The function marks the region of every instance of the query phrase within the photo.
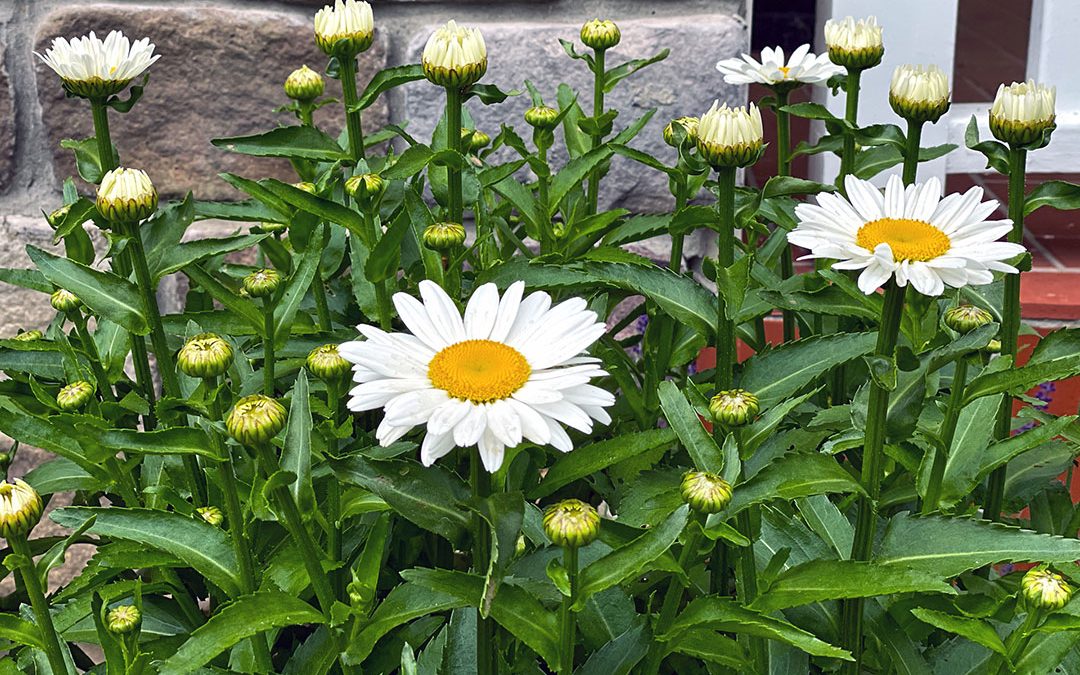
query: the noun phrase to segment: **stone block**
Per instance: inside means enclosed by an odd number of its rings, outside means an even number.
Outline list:
[[[275,113],[274,108],[289,103],[281,88],[289,72],[303,64],[322,72],[328,59],[314,44],[311,19],[288,13],[254,9],[236,10],[207,7],[154,7],[106,4],[64,8],[47,15],[36,29],[36,51],[43,52],[54,36],[77,37],[94,29],[100,37],[117,28],[133,39],[149,37],[163,57],[149,69],[150,79],[142,100],[127,114],[110,111],[111,132],[123,165],[146,169],[164,198],[177,197],[193,190],[200,199],[234,199],[242,196],[216,176],[224,170],[255,178],[271,176],[285,180],[296,180],[287,160],[239,156],[209,145],[212,138],[258,133],[297,122],[291,113]],[[94,133],[88,102],[66,97],[55,74],[39,60],[35,65],[42,113],[55,159],[55,173],[58,183],[76,171],[71,153],[58,147],[63,138],[87,138]],[[386,38],[381,38],[360,58],[361,89],[366,75],[387,66]],[[341,105],[330,104],[316,113],[316,123],[335,136],[344,125]],[[382,100],[366,112],[365,127],[373,129],[385,123],[388,109]],[[340,99],[340,82],[327,78],[326,95]]]
[[[50,304],[48,295],[40,292],[6,284],[0,285],[0,337],[12,337],[20,330],[45,329],[55,314]],[[28,268],[33,266],[25,250],[27,243],[57,253],[61,247],[53,246],[53,231],[42,217],[5,216],[0,219],[0,239],[6,243],[0,250],[0,268]]]
[[[13,92],[3,57],[6,52],[6,45],[0,41],[0,186],[11,186],[14,169],[16,136],[15,131],[15,114]],[[1,187],[0,191],[6,191]]]

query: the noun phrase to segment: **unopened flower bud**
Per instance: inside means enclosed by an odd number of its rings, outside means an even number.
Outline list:
[[[288,229],[288,225],[284,223],[280,223],[265,221],[259,223],[258,227],[261,232],[273,234],[286,231]]]
[[[677,147],[676,131],[676,127],[680,128],[684,131],[685,135],[683,142],[692,144],[696,142],[697,132],[699,121],[697,117],[684,116],[671,121],[663,130],[663,140],[670,146]]]
[[[993,321],[993,316],[987,311],[979,307],[968,305],[959,305],[951,308],[944,313],[944,322],[949,328],[961,334],[966,334]]]
[[[1021,581],[1021,594],[1030,607],[1051,611],[1059,610],[1068,603],[1071,598],[1073,591],[1071,587],[1062,576],[1043,566],[1038,566],[1027,571]]]
[[[64,289],[58,289],[50,296],[50,302],[53,308],[59,312],[66,313],[76,311],[81,305],[81,301],[72,293]]]
[[[691,471],[684,474],[680,488],[682,498],[695,511],[707,514],[717,513],[723,510],[732,498],[732,486],[720,476],[714,473],[699,471]]]
[[[894,112],[905,119],[922,123],[928,122],[935,123],[947,112],[950,106],[947,75],[936,65],[926,66],[901,65],[895,69],[890,86],[889,101]]]
[[[221,376],[227,371],[233,360],[233,350],[230,344],[216,334],[204,333],[195,336],[186,342],[178,353],[177,364],[181,371],[191,377],[206,379]]]
[[[1001,352],[1002,346],[1000,339],[991,339],[983,351],[989,354],[997,354]]]
[[[60,226],[66,218],[70,211],[72,205],[65,205],[50,213],[47,217],[47,220],[54,229]]]
[[[524,118],[527,123],[535,128],[542,129],[550,129],[554,127],[560,113],[557,109],[544,105],[530,107],[524,114]]]
[[[317,192],[317,187],[311,182],[304,181],[302,182],[298,182],[293,184],[293,188],[294,187],[310,194],[314,196]]]
[[[42,331],[35,329],[34,330],[26,331],[19,333],[12,338],[14,340],[24,342],[29,342],[38,340],[43,338],[44,336]]]
[[[221,510],[215,506],[205,506],[196,508],[196,513],[206,522],[211,525],[216,527],[221,525],[224,519]]]
[[[738,427],[753,421],[759,411],[759,401],[755,395],[743,389],[734,389],[726,391],[722,391],[713,396],[709,404],[709,411],[715,421],[726,427]]]
[[[56,397],[56,401],[61,410],[70,412],[80,409],[90,401],[94,394],[95,390],[94,385],[87,381],[82,380],[71,383],[61,388]]]
[[[701,117],[696,129],[696,144],[701,155],[713,168],[732,167],[746,167],[757,161],[763,152],[763,129],[759,109],[751,102],[748,107],[729,108],[726,103],[720,106],[717,100],[709,110]]]
[[[284,91],[289,98],[304,102],[310,102],[324,93],[324,81],[319,73],[303,65],[302,67],[293,71],[286,79],[284,85]]]
[[[238,400],[228,415],[226,421],[226,428],[231,437],[242,445],[249,447],[257,446],[267,443],[284,428],[287,416],[284,406],[276,400],[261,394],[256,394],[243,397]]]
[[[452,20],[432,33],[422,53],[422,68],[427,79],[434,84],[448,88],[463,90],[476,82],[485,74],[487,67],[487,56],[486,45],[479,29],[460,26]]]
[[[352,364],[340,356],[338,344],[328,344],[316,348],[309,353],[306,363],[308,370],[317,377],[325,381],[339,381],[348,376]]]
[[[462,149],[467,152],[476,152],[485,147],[491,142],[489,135],[479,130],[471,130],[462,128]]]
[[[352,58],[370,47],[374,39],[374,26],[372,10],[369,4],[361,0],[337,0],[333,6],[327,5],[316,13],[314,20],[315,40],[319,48],[328,55],[343,58]]]
[[[0,537],[7,539],[17,536],[26,536],[40,519],[43,509],[43,504],[39,495],[34,488],[27,483],[19,479],[13,479],[9,481],[0,481]]]
[[[130,223],[144,220],[154,213],[158,204],[158,195],[154,186],[144,171],[119,167],[106,173],[97,191],[96,206],[102,217],[113,223]]]
[[[109,632],[119,635],[126,635],[135,632],[140,628],[142,617],[140,612],[134,605],[120,605],[109,610],[106,615],[106,627]]]
[[[466,238],[466,232],[463,224],[448,222],[439,222],[428,226],[423,233],[423,242],[426,247],[439,252],[446,252],[462,245]]]
[[[368,608],[374,599],[374,593],[370,587],[358,581],[352,581],[347,585],[346,590],[350,604],[353,608],[360,609],[364,609]]]
[[[1020,83],[1015,82],[1010,85],[1000,85],[989,114],[989,124],[992,134],[998,139],[1008,144],[1017,146],[1028,145],[1041,139],[1045,131],[1055,126],[1056,89],[1031,80]]]
[[[243,279],[242,286],[249,296],[255,298],[261,298],[271,296],[277,289],[280,283],[280,275],[276,270],[267,268],[257,271],[248,275]]]
[[[365,173],[352,176],[345,182],[345,190],[357,203],[360,208],[366,212],[375,211],[387,189],[387,183],[382,177],[374,173]]]
[[[598,537],[600,525],[600,518],[595,508],[588,504],[576,499],[567,499],[547,508],[543,517],[544,531],[554,544],[565,547],[576,548],[587,545]]]
[[[840,20],[828,20],[823,30],[830,60],[835,64],[854,70],[860,70],[874,67],[881,62],[884,52],[882,29],[874,16],[857,20],[850,16]]]
[[[580,33],[580,38],[585,45],[595,50],[605,50],[615,46],[621,41],[621,31],[613,21],[607,20],[593,19],[582,26]]]

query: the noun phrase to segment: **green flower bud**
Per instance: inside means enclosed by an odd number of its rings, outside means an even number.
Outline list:
[[[1000,339],[991,339],[983,351],[989,354],[997,354],[1001,352],[1002,346]]]
[[[70,412],[80,409],[90,401],[94,394],[95,390],[94,385],[87,381],[80,380],[69,384],[62,388],[57,395],[56,401],[61,410]]]
[[[233,360],[233,349],[229,343],[215,334],[209,333],[204,333],[195,336],[186,342],[178,353],[177,364],[181,371],[191,377],[206,379],[221,376],[227,371]]]
[[[118,635],[127,635],[138,631],[141,625],[142,616],[139,610],[133,605],[120,605],[109,610],[106,615],[106,627],[109,632]]]
[[[231,437],[242,445],[250,447],[267,443],[284,428],[288,416],[284,407],[278,400],[259,394],[244,397],[238,400],[228,415],[226,421],[226,428]]]
[[[10,481],[0,481],[0,537],[7,539],[17,536],[26,536],[39,521],[43,510],[43,504],[39,495],[33,487],[18,478]]]
[[[196,513],[206,522],[211,525],[217,527],[221,525],[224,519],[221,510],[215,506],[205,506],[196,508]]]
[[[293,187],[299,189],[312,195],[315,195],[317,192],[317,188],[313,183],[304,181],[305,182],[301,182],[293,183]]]
[[[463,224],[448,222],[438,222],[427,227],[423,234],[423,244],[430,249],[441,252],[449,251],[462,245],[466,238],[466,232]]]
[[[1045,566],[1039,566],[1029,570],[1021,580],[1021,593],[1025,601],[1030,607],[1048,611],[1055,611],[1065,606],[1071,598],[1073,591],[1071,587],[1062,576],[1053,572]]]
[[[341,356],[337,344],[328,344],[316,348],[309,353],[306,363],[308,370],[317,377],[325,381],[336,381],[344,379],[348,376],[352,365]]]
[[[42,331],[35,329],[34,330],[26,331],[19,333],[11,339],[18,341],[27,342],[35,341],[44,338],[44,335]]]
[[[364,212],[371,212],[376,210],[386,191],[387,187],[387,182],[376,173],[365,173],[352,176],[345,182],[345,190],[357,203]]]
[[[47,220],[54,229],[60,226],[66,218],[71,209],[71,205],[65,205],[50,213],[47,217]]]
[[[490,136],[481,131],[462,128],[462,149],[467,152],[476,152],[485,147],[491,142]]]
[[[959,305],[948,309],[944,315],[944,322],[951,329],[962,334],[968,333],[993,321],[993,317],[987,310],[971,305]]]
[[[684,116],[671,121],[663,130],[663,138],[666,144],[673,147],[677,147],[676,131],[676,127],[681,128],[685,134],[684,143],[694,144],[696,141],[696,137],[699,121],[697,117]]]
[[[717,393],[710,401],[709,410],[714,420],[725,427],[738,427],[753,421],[759,411],[759,401],[755,395],[743,389],[734,389]]]
[[[288,225],[284,223],[280,223],[265,221],[259,223],[258,227],[259,231],[272,234],[286,231],[288,229]]]
[[[81,301],[72,293],[64,289],[58,289],[50,296],[50,302],[53,308],[59,312],[66,313],[72,312],[78,309],[81,305]]]
[[[714,473],[699,471],[691,471],[684,474],[681,484],[680,489],[683,500],[695,511],[707,514],[717,513],[723,510],[732,498],[732,486],[720,476]]]
[[[576,548],[587,545],[598,537],[600,525],[600,518],[595,508],[588,504],[576,499],[566,499],[546,509],[543,518],[544,531],[554,544],[565,547]]]
[[[309,102],[324,94],[324,81],[319,73],[303,65],[302,67],[293,71],[287,78],[284,84],[284,91],[289,98],[304,102]]]
[[[421,57],[423,71],[427,79],[434,84],[448,88],[463,90],[481,79],[486,72],[487,66],[486,44],[481,33],[478,29],[460,26],[453,20],[433,32],[425,46]]]
[[[0,452],[0,471],[7,473],[6,472],[11,463],[12,459],[12,453],[4,451],[6,452]]]
[[[337,0],[333,6],[327,5],[316,13],[314,20],[315,41],[319,48],[329,56],[335,56],[341,58],[352,58],[370,47],[374,39],[373,13],[369,4],[361,0]]]
[[[276,291],[280,283],[280,275],[276,270],[267,268],[252,273],[248,275],[243,279],[242,286],[249,296],[255,298],[260,298],[270,296]]]
[[[544,105],[530,107],[525,113],[524,118],[527,123],[535,128],[542,129],[552,129],[556,125],[556,121],[560,113],[557,109]]]
[[[112,223],[131,223],[144,220],[154,213],[158,205],[158,196],[155,188],[146,173],[140,170],[119,167],[108,172],[103,178],[97,192],[96,205],[98,211],[103,218]]]
[[[621,31],[613,21],[607,20],[593,19],[582,26],[580,33],[580,38],[585,45],[595,50],[605,50],[615,46],[621,41]]]
[[[374,599],[374,594],[371,588],[357,580],[354,580],[347,585],[346,589],[350,604],[353,608],[360,609],[365,609],[369,608]]]

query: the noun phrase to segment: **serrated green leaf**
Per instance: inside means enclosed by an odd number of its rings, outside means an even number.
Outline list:
[[[753,356],[744,363],[740,386],[758,396],[762,408],[764,409],[793,394],[808,384],[816,377],[826,372],[835,366],[872,352],[876,341],[876,333],[841,333],[797,340]]]
[[[674,430],[699,470],[720,473],[724,467],[724,456],[710,433],[706,431],[697,412],[674,382],[665,379],[658,387],[659,400],[666,419]]]
[[[211,143],[215,146],[235,153],[263,157],[280,157],[330,162],[348,159],[349,155],[340,146],[335,139],[314,127],[306,126],[284,126],[265,133],[255,135],[212,139]]]
[[[828,493],[861,493],[864,488],[835,459],[825,454],[792,452],[782,456],[768,464],[748,480],[735,486],[733,497],[723,512],[710,516],[710,521],[728,519],[749,506],[774,499],[790,499]]]
[[[887,568],[871,563],[852,560],[813,560],[785,569],[749,607],[766,612],[827,600],[848,598],[880,596],[902,593],[923,592],[955,594],[955,589],[936,574],[925,570],[892,565]]]
[[[917,607],[910,611],[915,617],[932,626],[959,635],[1007,657],[1007,648],[991,624],[983,620],[956,615],[924,607]]]
[[[547,471],[542,481],[527,492],[530,500],[540,499],[577,480],[593,474],[621,461],[672,443],[677,436],[672,429],[657,429],[627,434],[575,448],[573,452],[560,456]]]

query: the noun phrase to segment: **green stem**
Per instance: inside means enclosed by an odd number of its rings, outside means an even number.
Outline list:
[[[790,114],[782,109],[788,104],[789,90],[778,88],[775,92],[777,100],[776,113],[777,135],[777,176],[790,176],[791,155],[790,138]],[[796,324],[796,318],[793,310],[787,309],[782,311],[783,335],[784,343],[795,340]],[[794,270],[792,250],[790,244],[785,244],[782,251],[780,265],[782,279],[788,279],[793,276]]]
[[[96,343],[89,332],[86,318],[80,310],[76,309],[68,315],[74,326],[77,334],[90,361],[91,368],[98,383],[98,391],[106,401],[115,401],[115,396],[101,361],[100,355]]]
[[[373,284],[375,289],[376,303],[380,328],[385,331],[391,330],[392,326],[391,301],[390,294],[387,286],[388,282],[384,280]],[[379,238],[379,233],[372,213],[365,210],[363,217],[369,251],[373,250]]]
[[[750,605],[758,596],[759,592],[753,546],[754,536],[752,507],[743,510],[736,516],[737,526],[741,533],[751,541],[750,545],[740,549],[738,553],[739,579],[742,585],[742,596],[738,599],[742,605]],[[756,636],[750,636],[749,640],[751,657],[758,672],[768,672],[768,655],[767,646],[763,638]]]
[[[962,403],[968,367],[968,357],[964,355],[955,360],[955,368],[948,402],[945,417],[942,423],[939,439],[941,444],[939,448],[929,450],[934,453],[932,460],[931,471],[926,494],[921,509],[922,514],[930,514],[937,510],[938,503],[940,499],[941,485],[947,460],[947,454],[951,448]]]
[[[717,168],[718,196],[716,207],[719,218],[718,251],[718,267],[725,269],[734,264],[735,192],[736,169],[732,167]],[[733,382],[733,370],[735,359],[735,325],[726,315],[726,302],[722,292],[718,289],[717,302],[716,340],[715,393],[729,389]]]
[[[884,457],[883,449],[885,437],[889,391],[871,379],[867,409],[866,428],[863,447],[861,482],[867,494],[859,499],[855,534],[851,558],[858,561],[870,560],[877,521],[875,504],[880,494]],[[882,317],[878,331],[875,355],[890,360],[894,359],[904,304],[905,287],[899,286],[891,279],[886,285]],[[842,644],[853,654],[855,661],[844,663],[843,672],[858,673],[861,666],[863,618],[863,598],[856,598],[843,602]]]
[[[861,70],[848,69],[846,83],[846,98],[845,121],[853,126],[857,126],[857,115],[859,99],[861,78]],[[845,128],[840,173],[838,180],[840,192],[845,192],[844,179],[847,175],[851,174],[854,168],[855,150],[855,142],[854,131]]]
[[[1009,155],[1008,212],[1013,225],[1008,238],[1009,242],[1022,244],[1024,235],[1024,209],[1026,173],[1026,150],[1010,146]],[[1004,295],[1001,331],[1001,355],[1011,357],[1014,365],[1018,350],[1018,339],[1021,321],[1020,288],[1020,274],[1006,274],[1004,280]],[[983,517],[993,521],[1000,521],[1004,495],[1005,481],[1007,466],[1002,466],[992,472],[989,478]],[[1011,435],[1012,419],[1012,397],[1005,393],[998,414],[995,427],[995,438],[1002,441]]]
[[[14,535],[8,541],[13,552],[21,557],[19,574],[30,601],[44,644],[44,649],[52,672],[57,675],[70,673],[65,655],[65,650],[56,631],[49,608],[49,604],[45,596],[29,544],[25,535]]]
[[[264,326],[264,336],[262,341],[263,351],[263,372],[264,394],[269,397],[273,397],[275,389],[275,349],[274,310],[272,296],[266,296],[263,302]]]
[[[114,154],[110,135],[108,117],[108,109],[103,100],[93,100],[91,104],[99,160],[103,175],[117,167],[118,161]]]
[[[682,583],[678,576],[672,575],[668,583],[659,615],[654,628],[654,636],[662,634],[669,628],[675,619],[684,594]],[[694,512],[686,534],[686,539],[678,559],[679,568],[686,571],[697,551],[701,536],[703,523],[700,515]],[[647,654],[644,667],[641,671],[643,675],[654,675],[658,673],[663,660],[665,644],[659,642],[654,639]]]
[[[604,112],[604,89],[606,81],[605,56],[607,50],[597,49],[594,53],[594,61],[593,120],[597,121]],[[596,214],[598,207],[598,193],[600,177],[600,167],[596,167],[589,174],[587,189],[587,205],[589,214]],[[591,149],[594,150],[600,147],[603,138],[599,133],[591,137]]]
[[[332,324],[324,282],[322,276],[321,265],[317,265],[311,286],[314,300],[319,328],[320,332],[330,332],[332,329]],[[326,241],[331,225],[327,224],[323,226],[325,227],[323,240]]]
[[[490,618],[484,618],[478,615],[477,620],[476,646],[477,660],[477,675],[493,675],[497,673],[495,661],[494,621]],[[473,545],[474,551],[473,572],[482,576],[487,574],[491,556],[489,530],[485,520],[478,514],[473,514]],[[483,467],[478,453],[474,452],[470,457],[470,480],[474,499],[479,500],[489,497],[491,490],[491,477]]]
[[[924,123],[912,120],[908,120],[907,129],[907,140],[904,154],[903,171],[902,176],[904,185],[913,185],[916,181],[918,169],[921,135],[923,124]]]
[[[564,567],[567,572],[570,588],[570,596],[563,596],[560,609],[561,642],[560,655],[561,662],[558,671],[559,675],[572,675],[574,666],[575,638],[575,614],[571,609],[577,598],[578,574],[578,548],[568,545],[564,550]]]
[[[545,214],[549,213],[549,176],[541,174],[538,178],[538,195],[541,209],[541,213]],[[549,249],[554,241],[553,224],[549,221],[544,223],[541,232],[542,239],[541,243],[541,253],[547,253],[551,252]],[[538,159],[547,167],[548,162],[547,147],[541,146],[537,150]]]
[[[1005,644],[1009,662],[1014,663],[1023,652],[1036,629],[1044,617],[1043,612],[1037,609],[1032,609],[1027,614],[1024,620],[1017,628],[1012,631],[1006,640]],[[987,666],[987,675],[998,675],[1006,665],[1006,659],[995,652]]]
[[[453,87],[446,87],[446,130],[447,134],[446,143],[448,148],[461,154],[461,138],[462,96],[461,91]],[[449,221],[456,223],[463,223],[463,203],[461,170],[451,166],[447,166],[448,202]]]
[[[356,80],[357,72],[357,65],[355,57],[347,57],[339,58],[339,73],[341,81],[346,118],[346,126],[348,134],[350,154],[354,162],[365,158],[364,142],[360,112],[349,112],[349,109],[358,101]]]
[[[341,488],[338,480],[329,480],[327,491],[327,517],[329,525],[327,548],[332,562],[342,562],[342,540],[339,520],[341,509]],[[341,393],[338,382],[329,380],[326,383],[326,401],[330,414],[331,429],[336,430],[339,423],[339,418]],[[339,598],[343,598],[344,583],[343,570],[335,570],[331,575],[331,581],[334,588],[335,596]],[[336,434],[332,431],[327,442],[327,455],[331,457],[336,456],[338,449],[338,440]]]

